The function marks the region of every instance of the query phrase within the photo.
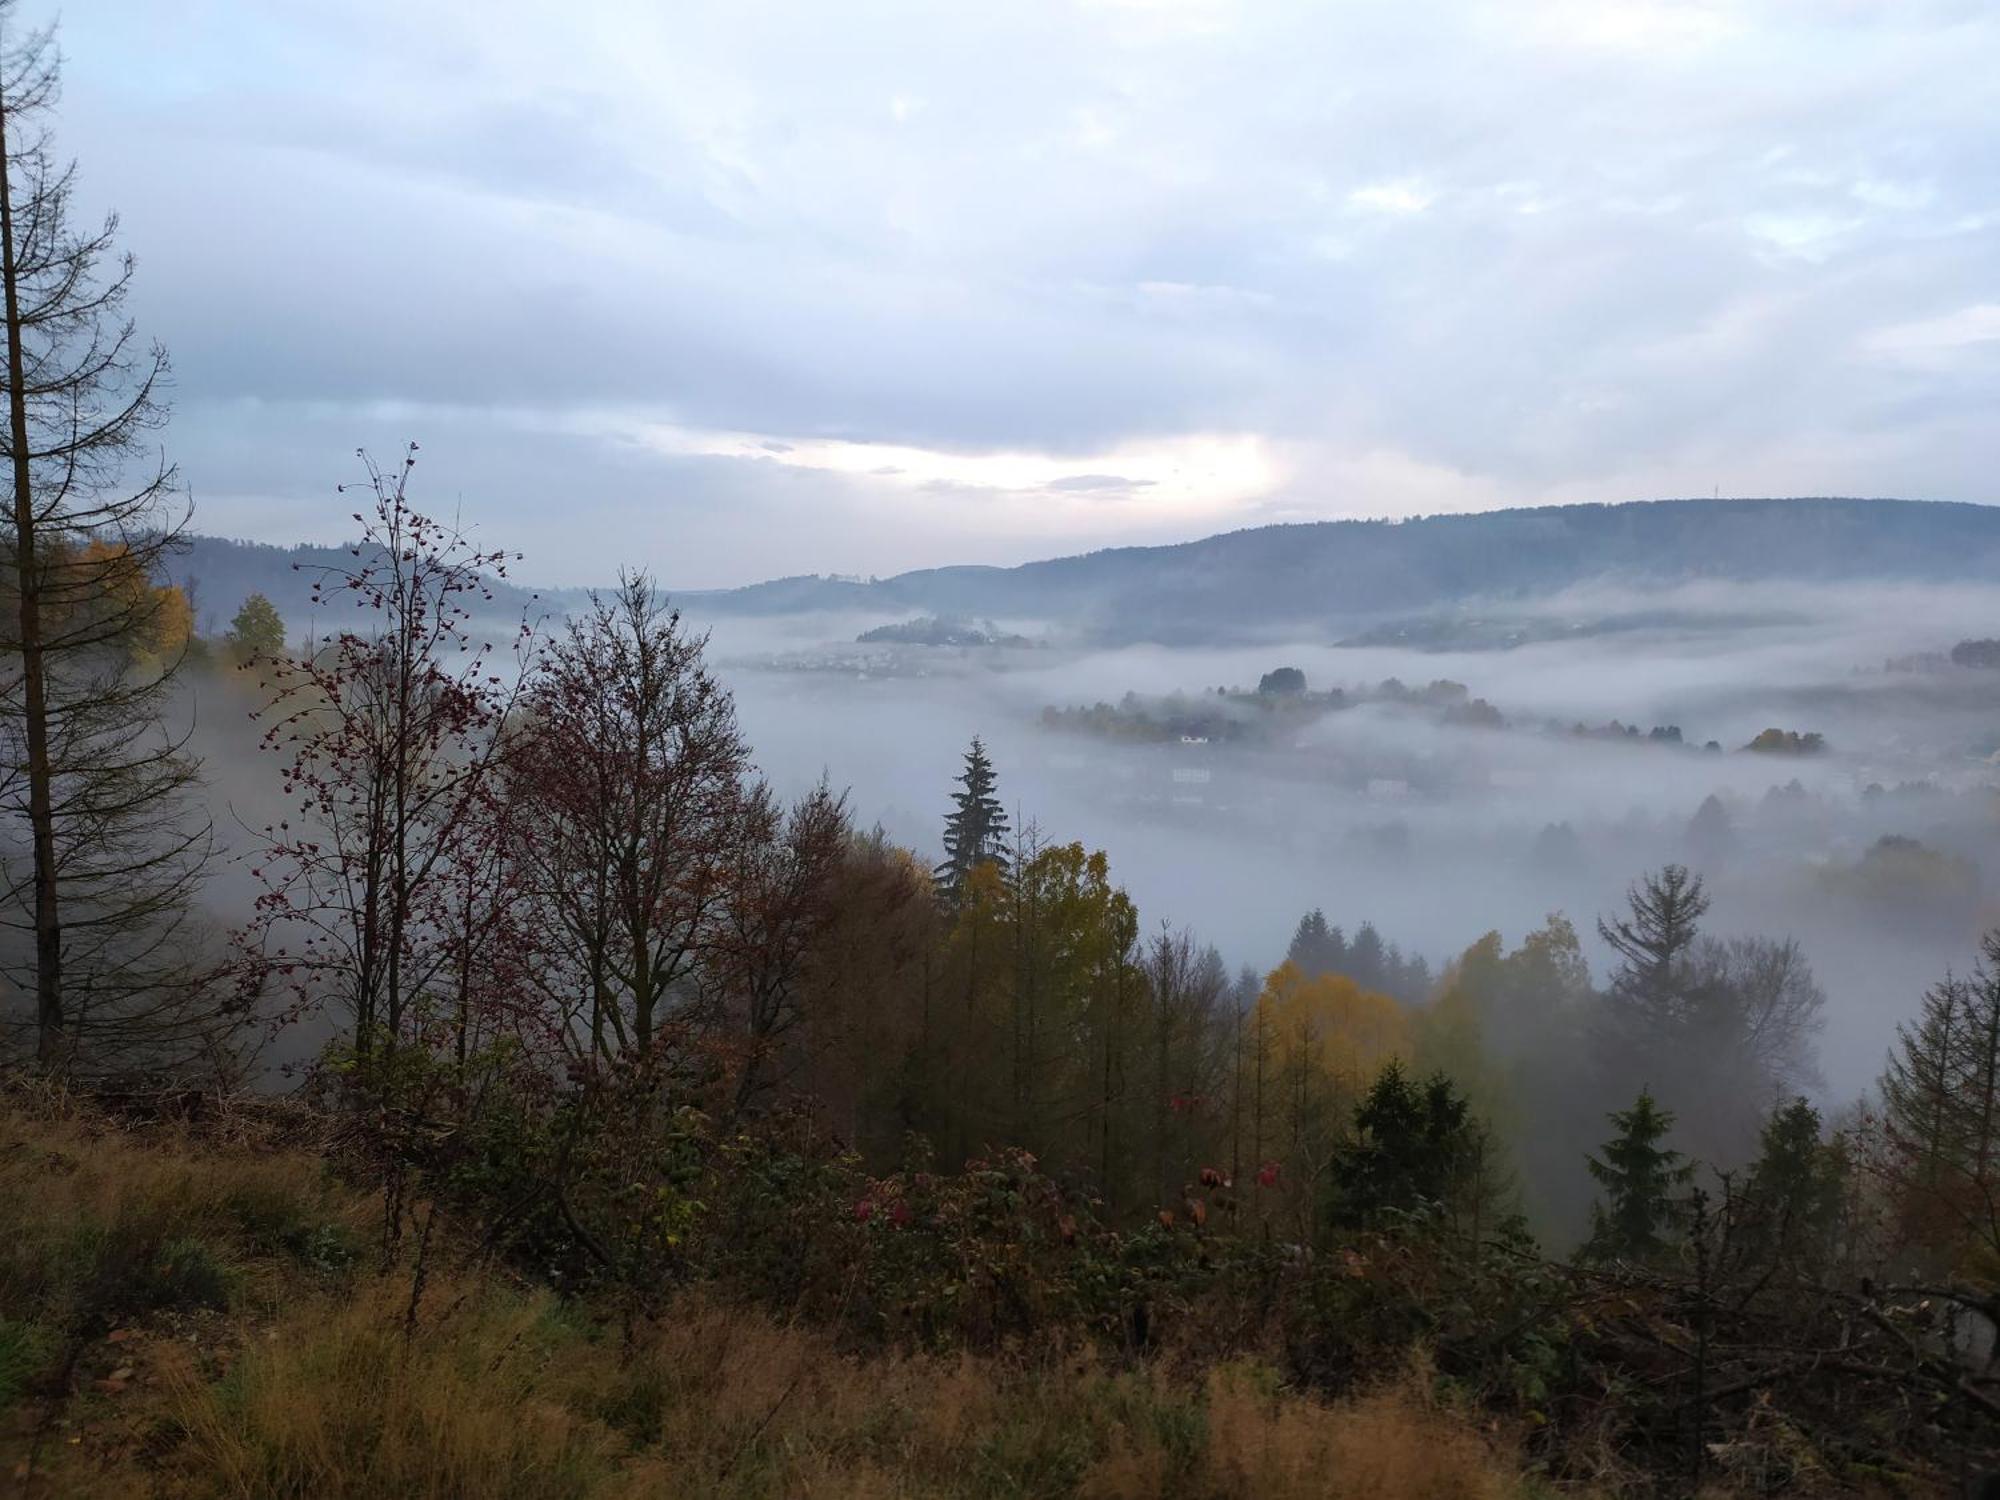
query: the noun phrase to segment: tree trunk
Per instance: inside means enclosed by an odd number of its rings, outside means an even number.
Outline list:
[[[33,859],[38,1061],[45,1070],[61,1067],[67,1050],[62,985],[62,949],[54,841],[51,763],[41,613],[42,580],[36,550],[34,502],[28,426],[6,108],[0,100],[0,284],[4,284],[8,393],[23,682],[23,706]]]

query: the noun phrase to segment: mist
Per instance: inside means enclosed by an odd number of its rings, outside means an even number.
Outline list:
[[[1461,622],[1573,632],[1500,649],[1427,649],[1300,638],[1209,648],[1069,645],[1059,623],[1012,619],[997,625],[1043,644],[1031,649],[858,646],[854,637],[887,617],[854,613],[701,619],[763,773],[794,794],[823,777],[847,791],[856,820],[933,855],[959,754],[976,733],[992,750],[1007,807],[1050,839],[1102,848],[1148,924],[1187,925],[1235,964],[1275,967],[1301,914],[1317,906],[1351,930],[1364,919],[1437,969],[1490,929],[1511,944],[1558,910],[1576,923],[1600,979],[1606,956],[1592,929],[1638,875],[1671,860],[1690,863],[1710,884],[1714,933],[1795,936],[1805,947],[1828,997],[1820,1054],[1828,1100],[1850,1099],[1867,1086],[1926,984],[1969,961],[1992,903],[1987,892],[2000,835],[1994,816],[1995,684],[1989,672],[1886,669],[1892,659],[1944,652],[2000,613],[2000,589],[1702,584],[1642,592],[1608,581],[1540,599],[1466,604]],[[1136,744],[1041,724],[1043,709],[1251,689],[1275,666],[1299,667],[1311,690],[1452,681],[1500,711],[1504,728],[1450,723],[1421,705],[1362,699],[1316,718],[1284,744]],[[1954,911],[1913,914],[1891,901],[1844,894],[1840,879],[1884,836],[1908,837],[1969,864],[1974,882]],[[1742,747],[1771,727],[1824,735],[1826,750],[1810,755],[1750,753]],[[1728,833],[1706,848],[1689,825],[1710,795],[1728,815]],[[1638,729],[1639,741],[1577,735],[1615,720]],[[1653,726],[1679,726],[1682,745],[1644,740]]]

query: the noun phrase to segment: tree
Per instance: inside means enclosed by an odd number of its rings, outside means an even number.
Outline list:
[[[1448,1207],[1464,1186],[1482,1147],[1481,1132],[1466,1098],[1441,1071],[1420,1082],[1411,1078],[1394,1058],[1380,1072],[1353,1113],[1354,1137],[1342,1150],[1335,1175],[1335,1214],[1339,1220],[1364,1227],[1379,1224],[1385,1215]]]
[[[281,616],[270,600],[260,592],[252,592],[235,613],[225,637],[225,645],[231,659],[242,666],[262,660],[276,660],[284,655],[287,643],[285,629]]]
[[[1296,695],[1304,692],[1307,685],[1303,671],[1294,667],[1281,667],[1261,675],[1257,690],[1259,695]]]
[[[1599,1156],[1587,1157],[1588,1169],[1603,1190],[1603,1198],[1592,1210],[1592,1233],[1582,1253],[1589,1259],[1643,1261],[1657,1257],[1677,1234],[1681,1220],[1680,1195],[1693,1176],[1693,1164],[1683,1162],[1681,1153],[1661,1144],[1675,1122],[1672,1114],[1659,1109],[1649,1092],[1642,1090],[1633,1106],[1608,1117],[1619,1133],[1604,1145]]]
[[[497,931],[485,907],[513,900],[517,825],[499,816],[503,731],[521,676],[499,672],[493,643],[473,640],[472,605],[491,599],[488,570],[505,573],[506,554],[474,549],[462,534],[415,511],[407,495],[415,444],[392,474],[362,456],[372,510],[354,515],[365,531],[347,566],[326,566],[312,584],[315,605],[350,599],[365,608],[368,630],[346,629],[287,675],[266,717],[264,746],[284,757],[284,789],[297,811],[265,829],[258,918],[246,937],[306,1007],[332,1001],[347,1012],[359,1080],[371,1085],[377,1066],[403,1046],[466,1037],[472,977],[490,972],[491,954],[474,963],[463,947]],[[514,644],[524,656],[532,639],[525,619]]]
[[[1574,926],[1554,912],[1511,953],[1504,952],[1499,933],[1488,933],[1447,968],[1434,999],[1416,1017],[1416,1057],[1423,1067],[1441,1069],[1465,1092],[1490,1135],[1491,1161],[1519,1166],[1526,1208],[1552,1235],[1575,1240],[1585,1232],[1590,1204],[1588,1178],[1574,1172],[1574,1142],[1587,1137],[1612,1101],[1588,1055],[1587,1017],[1596,998]]]
[[[1653,1038],[1674,1032],[1686,1018],[1690,990],[1688,964],[1709,901],[1700,878],[1678,863],[1646,876],[1628,890],[1628,916],[1598,923],[1598,934],[1623,962],[1610,979],[1609,997],[1614,1015],[1628,1034]]]
[[[1330,926],[1321,910],[1316,908],[1300,919],[1286,956],[1287,961],[1293,963],[1308,977],[1344,972],[1348,958],[1348,947],[1344,934],[1338,926]]]
[[[725,878],[729,886],[714,947],[714,975],[728,1007],[739,1014],[747,1045],[734,1092],[738,1111],[785,1075],[786,1050],[804,1019],[803,998],[811,957],[834,917],[832,882],[851,836],[844,800],[823,782],[785,810],[765,785],[749,792]]]
[[[1726,808],[1718,797],[1712,794],[1704,799],[1691,819],[1686,831],[1686,842],[1692,858],[1705,865],[1717,864],[1727,857],[1735,845],[1736,837],[1733,823]]]
[[[1884,1179],[1905,1241],[1955,1268],[1969,1259],[1984,1263],[1987,1276],[2000,1267],[2000,929],[1983,938],[1981,957],[1970,977],[1948,977],[1925,993],[1916,1024],[1899,1027],[1897,1045],[1881,1081],[1884,1149],[1876,1169]]]
[[[1623,961],[1611,976],[1599,1040],[1612,1075],[1629,1085],[1643,1073],[1684,1102],[1695,1147],[1710,1161],[1736,1162],[1752,1148],[1762,1118],[1772,1104],[1817,1081],[1814,1047],[1825,999],[1799,944],[1789,939],[1705,937],[1698,924],[1710,905],[1701,878],[1680,865],[1669,865],[1630,888],[1628,916],[1598,923],[1599,934]]]
[[[1251,1091],[1247,1139],[1253,1161],[1282,1161],[1286,1183],[1276,1195],[1295,1216],[1302,1236],[1321,1218],[1325,1184],[1345,1141],[1353,1107],[1386,1064],[1411,1051],[1408,1019],[1389,996],[1362,989],[1353,979],[1336,974],[1310,979],[1288,962],[1270,974],[1245,1025],[1245,1088]]]
[[[1151,1064],[1148,1092],[1151,1097],[1151,1158],[1153,1191],[1159,1204],[1171,1202],[1174,1185],[1198,1173],[1204,1148],[1221,1142],[1216,1134],[1231,1087],[1230,1074],[1235,1046],[1235,1016],[1229,1010],[1230,975],[1217,949],[1199,946],[1189,932],[1163,929],[1154,936],[1145,953],[1143,999],[1150,1006]]]
[[[1348,948],[1346,973],[1355,983],[1365,989],[1382,989],[1386,976],[1386,949],[1379,933],[1372,923],[1363,921]]]
[[[628,575],[609,597],[599,597],[544,648],[526,695],[523,729],[510,757],[511,797],[528,810],[523,847],[545,932],[544,990],[556,1006],[566,1044],[582,1058],[607,1059],[627,1050],[644,1055],[663,1039],[663,1026],[695,1022],[710,999],[696,985],[703,964],[722,937],[734,863],[745,852],[749,762],[731,697],[705,664],[706,637],[688,631],[645,575]]]
[[[964,767],[957,781],[960,790],[952,795],[953,811],[947,816],[944,840],[945,860],[936,867],[939,893],[950,905],[958,902],[970,870],[982,863],[993,863],[1005,874],[1009,861],[1004,839],[1009,831],[1008,817],[995,794],[997,778],[981,739],[975,735],[965,755]]]
[[[821,1106],[836,1135],[852,1144],[870,1164],[884,1171],[902,1163],[903,1147],[913,1132],[926,1132],[942,1144],[950,1111],[944,1080],[950,1073],[951,1048],[963,1036],[942,1000],[941,917],[927,861],[895,845],[878,828],[850,839],[827,883],[829,911],[808,959],[800,1010],[805,1031],[799,1086]]]
[[[1845,1199],[1844,1157],[1821,1139],[1822,1121],[1818,1111],[1802,1096],[1772,1112],[1764,1127],[1759,1154],[1745,1180],[1747,1235],[1756,1254],[1790,1263],[1813,1265],[1826,1258]]]
[[[1818,1082],[1814,1043],[1823,1023],[1824,994],[1796,940],[1758,937],[1717,940],[1704,937],[1696,945],[1691,967],[1694,1010],[1688,1019],[1689,1043],[1698,1058],[1711,1063],[1725,1059],[1751,1092],[1795,1091]]]
[[[80,230],[71,220],[75,165],[57,162],[43,123],[58,99],[60,62],[49,30],[21,35],[0,51],[0,310],[4,318],[6,410],[0,433],[9,486],[0,580],[8,628],[0,643],[0,804],[22,830],[24,850],[9,850],[4,879],[9,928],[27,937],[28,953],[5,960],[20,992],[34,994],[36,1051],[44,1068],[75,1065],[86,1031],[107,1046],[119,1032],[163,1037],[194,1001],[192,899],[208,850],[208,825],[190,805],[198,769],[162,720],[178,651],[156,649],[186,635],[186,597],[157,580],[187,518],[174,468],[150,452],[149,436],[165,422],[166,351],[142,343],[124,311],[135,264],[115,249],[117,218]],[[14,3],[3,0],[0,24],[12,19]]]

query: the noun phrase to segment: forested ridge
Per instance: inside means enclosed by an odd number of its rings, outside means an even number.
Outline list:
[[[1349,520],[1267,526],[1169,545],[1119,548],[1005,568],[946,566],[867,581],[803,577],[687,597],[705,611],[773,614],[834,608],[988,616],[1059,623],[1103,640],[1204,641],[1260,638],[1280,630],[1314,626],[1343,633],[1387,614],[1407,615],[1448,606],[1538,597],[1593,584],[1660,587],[1699,582],[1964,581],[1989,577],[2000,558],[2000,517],[1986,505],[1833,497],[1639,501],[1369,521]]]

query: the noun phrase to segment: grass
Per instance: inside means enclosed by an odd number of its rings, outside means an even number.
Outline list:
[[[1497,1500],[1522,1494],[1506,1445],[1436,1398],[1423,1370],[1404,1371],[1355,1401],[1329,1405],[1285,1390],[1268,1367],[1241,1362],[1190,1374],[1052,1350],[997,1358],[846,1354],[823,1333],[690,1293],[653,1324],[627,1329],[495,1270],[445,1255],[411,1324],[409,1272],[365,1263],[375,1204],[334,1184],[312,1155],[121,1130],[57,1109],[0,1106],[0,1465],[24,1494],[462,1500],[628,1500],[658,1496],[880,1500],[917,1496],[1345,1500]]]

